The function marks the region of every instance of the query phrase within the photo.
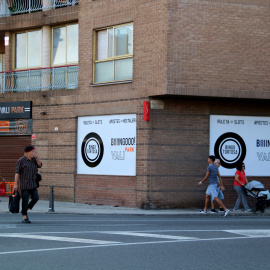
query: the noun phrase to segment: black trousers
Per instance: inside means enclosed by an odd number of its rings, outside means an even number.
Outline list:
[[[39,198],[38,192],[36,187],[35,189],[25,190],[21,190],[22,202],[22,212],[21,210],[22,215],[27,215],[27,211],[28,209],[32,209],[37,202],[38,202]],[[31,200],[29,203],[29,199],[31,195]]]

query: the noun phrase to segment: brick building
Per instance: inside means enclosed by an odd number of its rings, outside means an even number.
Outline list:
[[[236,194],[233,188],[235,162],[245,159],[247,178],[259,180],[270,190],[269,152],[270,122],[270,47],[270,5],[268,0],[105,0],[62,1],[50,0],[37,1],[31,7],[25,5],[21,11],[14,1],[4,1],[0,9],[0,43],[1,77],[0,114],[1,132],[0,142],[2,175],[11,181],[17,158],[23,154],[23,145],[32,143],[36,147],[44,166],[40,171],[43,176],[39,193],[42,198],[49,198],[50,186],[54,186],[55,199],[82,203],[105,204],[132,207],[151,207],[168,208],[199,207],[203,206],[205,186],[198,188],[197,184],[205,175],[208,154],[215,154],[221,157],[223,167],[221,171],[226,189],[225,204],[230,207],[234,205]],[[26,105],[31,107],[31,115],[10,115],[8,108]],[[144,121],[144,101],[150,105],[150,121]],[[19,132],[17,128],[19,120],[28,127],[24,134]]]

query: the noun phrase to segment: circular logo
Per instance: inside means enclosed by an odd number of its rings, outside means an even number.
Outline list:
[[[84,139],[81,147],[81,151],[82,157],[86,165],[93,168],[94,167],[98,166],[98,165],[101,161],[103,157],[104,149],[103,141],[99,135],[93,132],[88,134],[87,134]]]
[[[222,166],[229,169],[234,168],[236,167],[237,163],[241,162],[245,159],[246,153],[246,146],[244,141],[238,134],[231,132],[227,132],[229,133],[225,133],[218,138],[215,144],[214,149],[214,153],[216,158],[220,159],[221,163]]]
[[[27,131],[27,122],[25,120],[19,119],[21,120],[16,121],[15,129],[16,129],[17,134],[22,135],[26,133]]]

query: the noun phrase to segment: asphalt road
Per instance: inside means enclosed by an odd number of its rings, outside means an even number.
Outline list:
[[[93,215],[69,215],[32,213],[31,218],[32,224],[21,224],[21,215],[6,213],[0,213],[0,259],[1,269],[23,270],[68,269],[120,270],[145,269],[163,270],[174,269],[238,269],[268,269],[270,244],[270,217],[263,216],[237,217],[229,216],[225,218],[221,216],[149,216]]]

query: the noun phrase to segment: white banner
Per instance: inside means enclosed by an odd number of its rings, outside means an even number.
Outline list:
[[[247,176],[270,176],[270,117],[233,116],[221,115],[210,115],[210,154],[215,156],[221,160],[220,172],[221,176],[233,176],[236,170],[235,168],[237,163],[243,161],[246,166],[245,171]]]
[[[92,116],[86,117],[79,117],[78,120],[77,155],[77,174],[102,175],[115,175],[136,176],[136,114],[128,114],[126,115]]]

